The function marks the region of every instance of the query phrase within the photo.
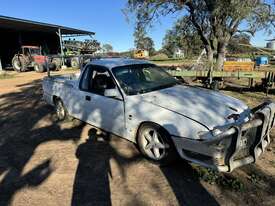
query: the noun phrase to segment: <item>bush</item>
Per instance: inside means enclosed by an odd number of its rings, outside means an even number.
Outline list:
[[[150,60],[156,61],[163,60],[168,60],[169,59],[167,55],[163,53],[158,53],[160,54],[157,54],[153,56],[150,57]]]

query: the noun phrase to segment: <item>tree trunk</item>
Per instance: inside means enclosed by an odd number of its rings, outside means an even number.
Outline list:
[[[211,47],[210,46],[206,46],[205,49],[206,49],[207,57],[207,58],[209,65],[213,65],[214,53]]]
[[[224,42],[218,42],[217,53],[216,69],[220,71],[223,69],[224,60],[226,51],[226,46],[228,45]]]

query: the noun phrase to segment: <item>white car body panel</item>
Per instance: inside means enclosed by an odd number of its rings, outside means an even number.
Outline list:
[[[201,123],[211,130],[216,126],[220,126],[234,122],[234,120],[228,120],[227,117],[233,113],[237,113],[240,114],[247,111],[250,111],[247,106],[241,101],[231,97],[226,96],[218,92],[217,92],[195,87],[180,85],[161,90],[148,93],[141,95],[143,100],[144,101],[149,102],[162,108],[165,108],[190,118],[197,121]]]
[[[191,120],[184,116],[175,113],[164,108],[162,108],[147,101],[145,101],[143,95],[137,95],[133,96],[127,96],[125,105],[127,133],[129,138],[133,141],[136,137],[136,133],[137,129],[142,122],[153,122],[158,124],[165,128],[170,134],[175,136],[182,137],[197,139],[199,138],[197,134],[198,131],[209,131],[206,127]],[[128,117],[131,115],[131,118]]]

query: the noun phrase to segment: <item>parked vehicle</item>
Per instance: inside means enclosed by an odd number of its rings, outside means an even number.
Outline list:
[[[139,59],[148,59],[149,57],[149,52],[147,50],[139,49],[140,50],[135,50],[134,53],[134,58]]]
[[[43,72],[46,70],[45,66],[46,56],[42,55],[41,51],[41,47],[35,46],[23,46],[22,45],[21,50],[19,53],[15,54],[12,60],[12,65],[15,71],[20,72],[26,71],[28,68],[33,67],[36,72]]]
[[[270,142],[269,134],[274,122],[275,104],[270,102],[251,109],[241,101],[217,92],[182,84],[160,67],[143,60],[115,58],[111,59],[100,59],[94,60],[87,64],[80,75],[74,75],[44,78],[43,82],[44,98],[48,103],[55,106],[58,118],[62,121],[68,115],[115,134],[138,144],[141,153],[154,162],[161,163],[168,163],[177,152],[183,159],[224,172],[230,172],[240,166],[255,162],[264,151]]]

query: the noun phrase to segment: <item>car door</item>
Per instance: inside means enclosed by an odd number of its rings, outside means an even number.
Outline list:
[[[80,97],[79,101],[83,103],[82,104],[83,111],[80,115],[80,119],[90,124],[112,133],[122,136],[124,135],[125,126],[124,115],[124,102],[122,96],[119,98],[108,97],[104,96],[105,89],[118,89],[113,79],[108,70],[103,67],[97,66],[92,66],[87,67],[80,82]],[[101,84],[104,84],[104,80],[107,83],[103,89]]]

